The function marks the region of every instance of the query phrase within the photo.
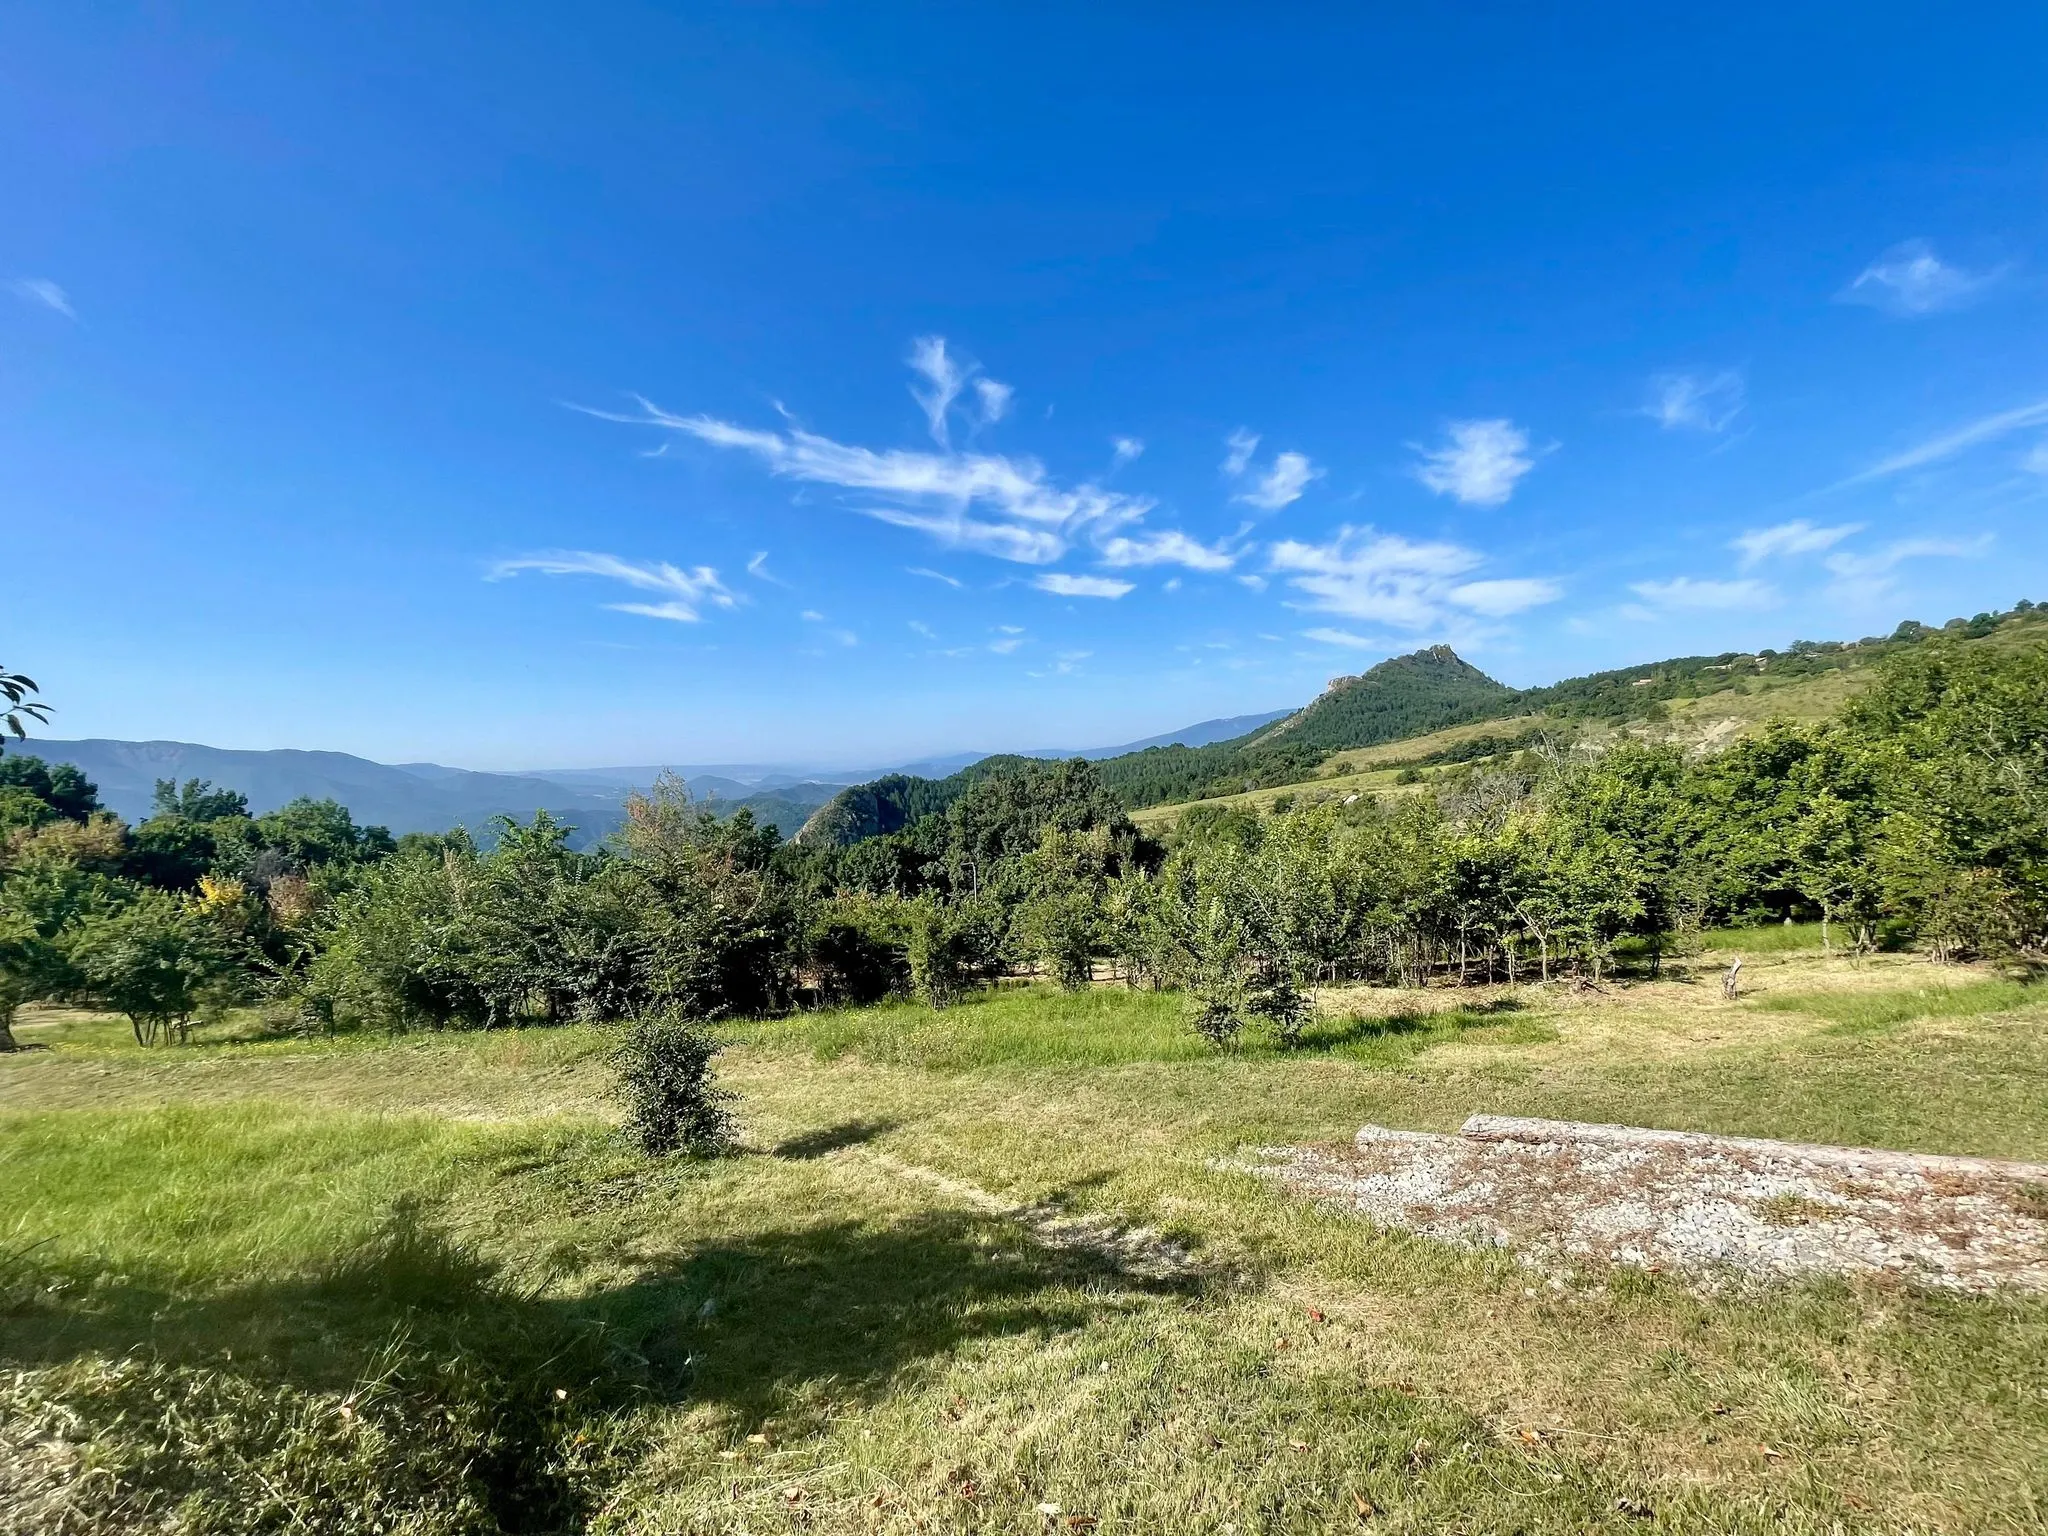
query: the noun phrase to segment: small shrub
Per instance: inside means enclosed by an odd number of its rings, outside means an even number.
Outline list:
[[[737,1095],[719,1087],[711,1064],[721,1045],[695,1022],[672,1014],[646,1016],[630,1024],[612,1059],[617,1076],[615,1092],[627,1110],[623,1134],[649,1155],[658,1156],[680,1151],[698,1155],[716,1155],[731,1149],[737,1129],[730,1107]]]
[[[1233,1048],[1244,1025],[1243,1016],[1230,1000],[1218,996],[1198,997],[1194,999],[1192,1024],[1196,1032],[1219,1051]]]
[[[1316,1013],[1313,1001],[1296,983],[1291,974],[1278,966],[1264,971],[1256,978],[1248,1003],[1249,1011],[1270,1021],[1279,1045],[1291,1050],[1300,1044],[1303,1032]]]

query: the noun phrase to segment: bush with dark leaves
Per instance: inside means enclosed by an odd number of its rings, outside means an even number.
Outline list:
[[[624,1135],[651,1156],[680,1151],[697,1155],[716,1155],[731,1149],[738,1128],[730,1106],[737,1096],[719,1086],[711,1063],[722,1047],[699,1023],[675,1014],[654,1014],[632,1022],[615,1052],[616,1094],[625,1107]]]

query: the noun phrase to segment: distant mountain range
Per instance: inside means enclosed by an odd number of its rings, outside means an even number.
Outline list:
[[[628,792],[648,787],[664,770],[678,773],[696,796],[725,814],[745,806],[760,820],[793,837],[810,814],[850,783],[878,776],[884,769],[809,774],[789,765],[731,764],[552,769],[521,773],[477,772],[429,762],[383,764],[345,753],[297,749],[237,750],[183,742],[37,738],[11,749],[74,764],[99,787],[101,802],[133,823],[149,816],[156,780],[199,778],[246,795],[255,814],[263,814],[299,797],[331,798],[347,806],[359,824],[384,825],[394,833],[442,831],[460,825],[482,833],[497,815],[525,820],[541,809],[575,826],[580,846],[600,840],[619,824]],[[1107,758],[1163,743],[1197,745],[1238,735],[1291,713],[1278,713],[1205,721],[1165,735],[1117,747],[1072,750],[1040,749],[1017,756]],[[966,752],[909,766],[909,771],[942,777],[989,755]]]
[[[1136,753],[1152,747],[1177,745],[1195,747],[1232,739],[1294,714],[1296,710],[1284,709],[1265,713],[1212,719],[1172,732],[1114,746],[1094,748],[1052,748],[1030,749],[1005,754],[963,753],[924,759],[901,766],[891,771],[924,777],[945,777],[994,755],[1048,759],[1084,758],[1098,760]],[[878,774],[849,775],[847,782],[857,782]]]

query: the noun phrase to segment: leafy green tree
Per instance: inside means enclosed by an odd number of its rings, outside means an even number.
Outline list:
[[[150,1045],[161,1040],[182,1043],[188,1038],[193,1017],[203,1009],[237,1000],[246,976],[243,951],[237,939],[180,898],[162,891],[144,891],[120,909],[81,924],[70,936],[67,947],[84,991],[100,1005],[128,1015],[137,1044]]]
[[[194,777],[184,781],[182,785],[174,778],[154,780],[152,818],[178,818],[202,824],[233,818],[246,818],[249,814],[248,798],[240,792],[214,786],[209,781]]]
[[[806,966],[819,1001],[826,1006],[865,1006],[910,988],[910,974],[906,917],[902,898],[857,892],[822,901],[812,911],[805,940]]]
[[[2048,941],[2048,649],[2037,646],[2008,650],[1938,641],[1901,654],[1887,663],[1877,684],[1849,707],[1842,722],[1874,753],[1885,819],[1881,860],[1888,907],[1915,926],[1932,921],[1965,951],[1976,948],[1969,935],[1985,940],[2006,936],[1996,947],[2034,953]],[[1963,921],[1972,902],[1992,904],[1977,921]]]
[[[1088,832],[1069,832],[1048,824],[1037,849],[1023,860],[1029,893],[1017,916],[1022,943],[1064,990],[1075,991],[1087,987],[1092,977],[1094,958],[1101,941],[1102,915],[1112,857],[1106,828]]]
[[[180,816],[154,816],[133,829],[126,872],[140,882],[167,891],[188,891],[196,889],[199,878],[215,866],[220,848],[214,825]]]
[[[0,789],[21,789],[42,802],[56,817],[83,823],[104,809],[98,799],[97,787],[74,765],[67,763],[50,764],[39,756],[17,754],[0,758]]]
[[[948,904],[928,894],[906,904],[906,958],[913,990],[918,998],[934,1010],[950,1006],[981,979],[990,944],[986,909],[971,902]]]
[[[357,825],[348,809],[334,800],[299,797],[280,809],[252,819],[253,841],[260,847],[275,850],[289,869],[299,872],[326,864],[370,862],[387,856],[397,847],[386,827]]]

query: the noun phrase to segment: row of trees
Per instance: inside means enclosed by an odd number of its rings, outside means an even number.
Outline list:
[[[0,806],[13,806],[0,899],[7,996],[93,996],[138,1018],[137,1035],[180,1030],[207,997],[269,992],[324,1028],[414,1029],[659,1016],[703,1020],[914,993],[935,1006],[1022,968],[1075,988],[1105,976],[1186,992],[1194,1026],[1223,1043],[1257,1020],[1289,1040],[1310,1020],[1316,988],[1341,977],[1403,983],[1598,977],[1625,958],[1654,966],[1669,945],[1710,924],[1818,917],[1830,945],[1920,941],[1938,958],[2040,955],[2048,939],[2048,649],[1936,643],[1900,651],[1868,693],[1832,722],[1776,725],[1706,756],[1625,737],[1601,750],[1522,735],[1482,761],[1448,765],[1411,795],[1298,801],[1277,815],[1191,806],[1165,846],[1142,835],[1092,764],[1017,762],[897,832],[844,847],[786,844],[743,814],[719,821],[670,780],[631,800],[623,830],[594,853],[568,847],[569,829],[542,814],[482,849],[464,835],[392,840],[330,808],[301,805],[265,818],[201,785],[165,786],[157,815],[130,834],[96,809],[88,785],[10,757]],[[164,863],[160,849],[204,836],[209,862]],[[18,810],[16,788],[43,809]]]
[[[624,833],[598,854],[575,854],[553,822],[512,829],[489,854],[465,845],[400,855],[369,868],[329,913],[303,991],[323,1020],[388,1027],[614,1017],[663,1008],[708,1018],[914,992],[938,1007],[988,979],[1027,968],[1073,988],[1105,975],[1188,992],[1194,1022],[1221,1041],[1258,1019],[1291,1038],[1311,1015],[1314,989],[1338,977],[1402,983],[1600,976],[1626,954],[1654,966],[1666,947],[1711,924],[1818,918],[1831,945],[1919,939],[1939,957],[2039,954],[2048,922],[2048,652],[1933,645],[1900,654],[1875,688],[1839,719],[1810,727],[1782,723],[1708,756],[1626,738],[1600,751],[1528,740],[1430,781],[1434,793],[1297,804],[1277,815],[1191,807],[1168,848],[1140,834],[1090,763],[1017,763],[904,830],[845,848],[783,845],[742,818],[718,823],[671,783],[633,801]]]

